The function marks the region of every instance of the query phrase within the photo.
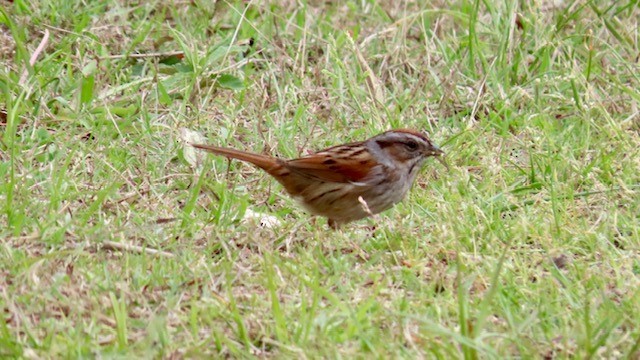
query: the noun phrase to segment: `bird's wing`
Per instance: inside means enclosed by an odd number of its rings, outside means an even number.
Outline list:
[[[347,145],[343,145],[318,152],[314,154],[285,162],[285,167],[298,174],[315,178],[322,181],[342,183],[350,183],[365,186],[370,184],[373,173],[377,172],[375,168],[377,164],[373,159],[368,151],[361,147],[357,148]]]

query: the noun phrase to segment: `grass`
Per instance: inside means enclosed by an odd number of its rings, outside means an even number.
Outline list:
[[[227,357],[554,358],[637,358],[640,354],[640,128],[638,1],[443,2],[187,1],[168,2],[34,1],[4,2],[0,12],[0,269],[0,357]],[[323,219],[310,220],[270,177],[247,165],[190,151],[184,141],[198,137],[209,143],[292,157],[339,143],[366,138],[394,126],[425,130],[447,153],[450,170],[431,160],[403,203],[380,215],[330,232]],[[279,222],[272,228],[245,216],[249,211],[272,216]],[[49,36],[42,51],[35,51],[47,31]]]

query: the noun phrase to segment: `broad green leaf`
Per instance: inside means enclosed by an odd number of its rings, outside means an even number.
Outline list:
[[[228,89],[237,90],[241,90],[245,88],[244,82],[240,79],[232,75],[226,74],[221,74],[217,79],[217,81],[220,87]]]

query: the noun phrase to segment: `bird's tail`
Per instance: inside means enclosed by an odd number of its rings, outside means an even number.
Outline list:
[[[189,144],[192,146],[199,149],[205,150],[212,153],[230,158],[236,159],[250,163],[270,173],[277,167],[280,165],[278,159],[272,156],[247,152],[233,149],[203,144]]]

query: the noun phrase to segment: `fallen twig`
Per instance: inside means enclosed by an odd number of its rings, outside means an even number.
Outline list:
[[[117,54],[99,57],[102,59],[111,59],[134,58],[147,58],[160,57],[181,56],[185,55],[183,51],[172,51],[168,52],[164,52],[146,53],[122,54]]]
[[[176,256],[171,253],[165,251],[149,248],[138,246],[136,245],[121,243],[107,240],[102,243],[102,249],[113,250],[122,250],[137,253],[145,253],[153,255],[157,255],[165,257],[172,258]]]

